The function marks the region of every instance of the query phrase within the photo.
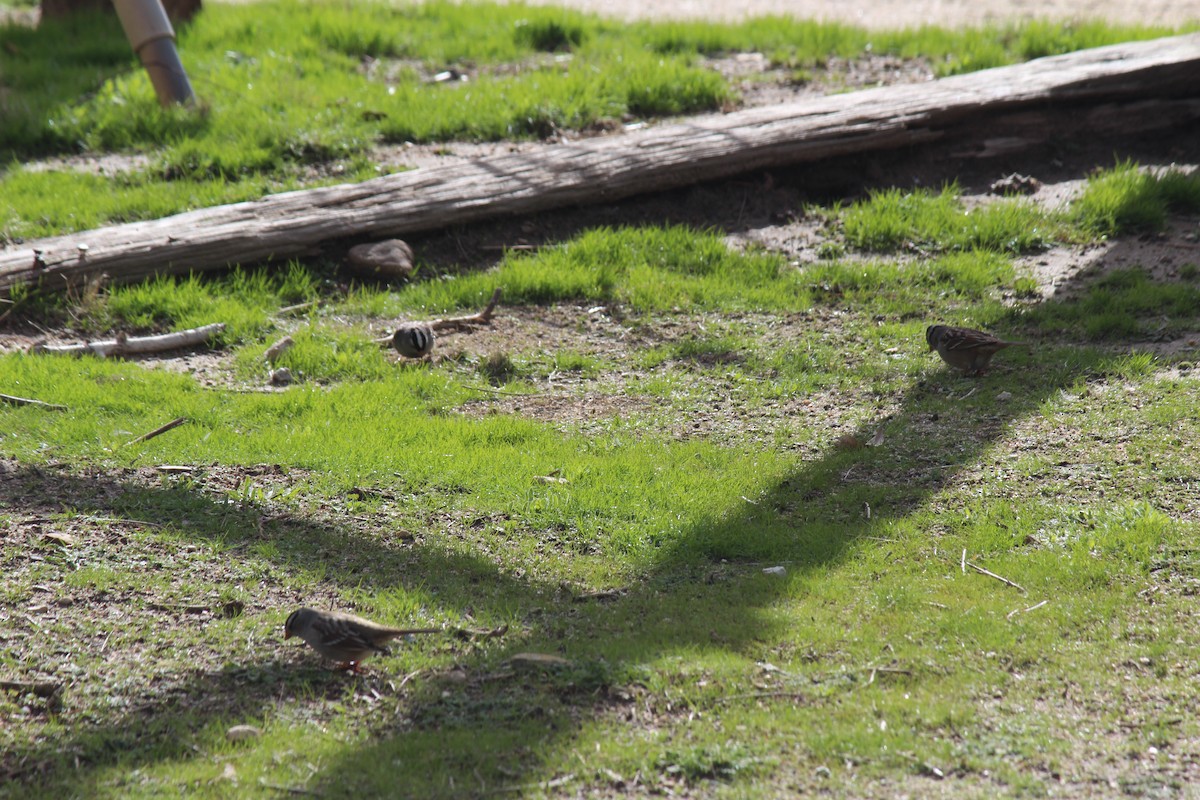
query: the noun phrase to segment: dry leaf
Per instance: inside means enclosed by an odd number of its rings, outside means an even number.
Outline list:
[[[53,541],[66,546],[72,545],[75,543],[75,539],[72,535],[54,531],[43,534],[43,538]]]

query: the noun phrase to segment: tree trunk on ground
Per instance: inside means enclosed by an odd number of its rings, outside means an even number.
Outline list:
[[[0,294],[20,284],[37,284],[53,292],[106,275],[111,282],[131,282],[156,274],[181,274],[312,253],[324,242],[349,237],[390,237],[504,216],[601,202],[723,178],[754,170],[810,162],[829,157],[934,142],[950,157],[986,157],[1066,136],[1194,123],[1200,115],[1200,33],[1183,36],[1095,49],[925,83],[879,88],[772,107],[693,118],[624,135],[569,142],[534,153],[513,154],[387,176],[360,183],[289,192],[253,201],[198,210],[162,219],[61,236],[0,250]]]

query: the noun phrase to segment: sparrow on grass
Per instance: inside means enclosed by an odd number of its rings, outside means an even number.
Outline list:
[[[429,354],[433,349],[435,338],[432,327],[426,323],[414,322],[402,323],[392,336],[392,346],[403,356],[413,359],[419,359]]]
[[[961,370],[967,375],[981,375],[985,373],[993,356],[1000,350],[1013,346],[1027,346],[1027,343],[1005,341],[985,332],[966,328],[941,325],[932,325],[926,329],[926,340],[931,351],[936,350],[942,359],[951,366]]]
[[[324,611],[303,607],[291,613],[285,621],[284,640],[296,636],[300,637],[321,656],[338,662],[336,669],[348,669],[357,673],[362,659],[377,653],[387,654],[386,643],[392,639],[411,634],[445,632],[440,628],[428,628],[408,629],[385,626],[344,612]]]

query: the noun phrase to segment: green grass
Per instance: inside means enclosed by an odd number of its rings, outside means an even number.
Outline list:
[[[162,328],[230,317],[234,360],[249,366],[285,327],[298,339],[289,363],[309,379],[281,393],[243,392],[132,363],[13,354],[0,357],[0,387],[68,407],[67,413],[4,406],[0,452],[13,466],[0,489],[0,522],[20,532],[0,549],[6,601],[41,621],[47,595],[58,603],[37,634],[37,674],[71,679],[61,715],[37,697],[0,696],[8,769],[36,763],[41,773],[19,773],[13,791],[149,798],[167,793],[272,795],[281,786],[345,798],[404,788],[405,796],[450,796],[530,785],[528,795],[612,791],[636,777],[652,790],[761,795],[802,788],[855,797],[867,785],[922,787],[936,769],[961,787],[1019,795],[1046,791],[1051,773],[1080,786],[1128,751],[1186,749],[1196,727],[1172,711],[1195,691],[1186,667],[1196,657],[1186,581],[1196,574],[1190,501],[1196,382],[1162,377],[1153,359],[1051,347],[1009,357],[1006,370],[967,386],[926,354],[920,332],[930,314],[1011,328],[1030,314],[1001,302],[1016,278],[1008,255],[966,250],[923,263],[835,262],[793,268],[769,253],[731,254],[715,233],[648,228],[590,231],[561,247],[506,258],[494,273],[339,294],[299,264],[277,274],[242,270],[220,280],[174,279],[108,290],[75,316],[78,325]],[[400,316],[470,305],[496,284],[526,305],[600,301],[623,309],[637,358],[518,345],[488,361],[508,391],[563,402],[544,378],[568,369],[599,386],[619,380],[648,406],[583,430],[475,408],[509,398],[480,391],[481,376],[457,359],[409,368],[388,364],[362,328],[363,313]],[[385,620],[509,628],[507,635],[468,643],[433,636],[403,645],[359,680],[333,676],[278,640],[281,619],[299,602],[353,608]],[[557,653],[571,662],[560,670],[526,673],[505,666],[520,651]],[[324,302],[301,320],[271,317],[279,306],[320,297]],[[1021,584],[1022,592],[959,566],[965,548],[971,561]],[[129,440],[178,415],[189,423],[138,445]],[[0,669],[30,674],[19,652],[0,648]],[[1111,739],[1074,740],[1068,732],[1092,725],[1114,729]],[[672,430],[712,418],[715,435],[677,437]],[[234,745],[224,731],[248,722],[263,736]],[[833,443],[844,430],[879,445],[847,449]],[[1141,698],[1134,727],[1120,701],[1133,686]],[[1112,279],[1104,288],[1136,297],[1142,282]],[[234,599],[246,607],[231,619],[215,612]],[[71,545],[42,538],[45,529],[69,532]]]
[[[1128,352],[1130,343],[1196,329],[1196,269],[1173,280],[1144,269],[1110,270],[1044,302],[1012,258],[1060,238],[1090,242],[1163,225],[1164,214],[1197,214],[1194,178],[1171,173],[1149,178],[1123,163],[1092,178],[1079,201],[1057,217],[1008,200],[966,213],[956,192],[881,193],[844,211],[829,260],[795,264],[770,251],[731,252],[720,232],[677,227],[596,228],[532,254],[510,254],[484,273],[448,268],[395,289],[340,285],[312,263],[110,287],[63,299],[18,291],[12,320],[79,339],[227,322],[211,364],[190,353],[183,373],[134,362],[12,353],[0,354],[0,391],[68,407],[0,405],[0,616],[0,678],[59,682],[60,697],[0,691],[0,797],[266,797],[311,792],[327,798],[598,795],[791,796],[1084,794],[1114,781],[1130,794],[1169,794],[1189,782],[1200,726],[1181,711],[1197,702],[1195,447],[1200,390],[1192,361]],[[311,41],[347,57],[423,60],[407,69],[492,62],[572,53],[571,70],[619,26],[561,12],[428,5],[385,12],[380,6],[283,6],[309,35],[282,49],[273,19],[219,6],[225,27],[193,26],[242,78],[287,75],[263,45],[302,73]],[[199,137],[228,125],[214,107],[200,125],[179,115],[149,120],[198,165],[171,176],[198,193],[212,175],[243,174],[233,189],[292,179],[304,159],[354,158],[360,121],[321,118],[285,152],[235,142],[232,161]],[[307,648],[280,641],[282,620],[298,604],[345,608],[395,623],[508,629],[496,638],[425,637],[402,643],[359,678],[331,674]],[[775,23],[632,26],[682,65],[738,35],[795,35],[776,57],[802,62],[854,38],[853,28]],[[371,340],[381,324],[477,307],[498,286],[506,299],[493,329],[441,338],[433,362],[399,363]],[[991,375],[964,380],[927,352],[922,333],[936,319],[1027,337],[1036,347],[1002,352]],[[992,50],[961,48],[977,61],[1074,42],[1042,24]],[[297,342],[282,360],[300,379],[285,390],[265,390],[264,348],[286,333]],[[113,109],[75,106],[65,77],[55,101],[141,146]],[[139,101],[136,77],[115,77],[91,102]],[[512,657],[534,651],[568,659],[561,668],[523,670]],[[128,208],[150,207],[153,181],[126,177]],[[225,737],[232,724],[255,724],[263,735],[237,744]],[[35,212],[64,227],[77,223],[50,203]],[[143,442],[133,439],[179,416],[188,423]],[[552,304],[557,331],[548,339],[536,311]],[[314,301],[302,316],[279,315],[282,306]],[[844,257],[843,241],[872,258]]]
[[[959,188],[947,185],[939,193],[925,190],[910,192],[894,189],[873,191],[869,199],[856,203],[843,213],[842,220],[846,241],[858,248],[870,251],[890,251],[905,248],[934,251],[979,249],[997,252],[1022,253],[1045,248],[1055,234],[1056,219],[1028,201],[1005,200],[968,210],[962,205]]]
[[[0,25],[0,115],[0,239],[29,238],[170,213],[328,180],[359,180],[375,174],[370,152],[377,143],[539,138],[632,118],[714,111],[736,103],[736,91],[698,59],[741,50],[767,52],[778,66],[819,65],[832,56],[851,57],[869,52],[931,59],[940,73],[958,72],[1087,47],[1172,33],[1160,28],[1036,22],[1017,27],[954,31],[930,27],[907,31],[875,32],[839,24],[766,17],[736,25],[689,22],[627,24],[560,9],[479,3],[430,2],[413,5],[276,0],[251,6],[222,4],[206,9],[179,31],[179,48],[201,104],[197,110],[162,109],[112,15],[48,21],[37,29]],[[99,178],[70,171],[30,173],[19,166],[30,157],[111,153],[147,153],[152,165],[136,174]],[[998,229],[964,234],[1003,247],[1036,247],[1036,240],[1003,239],[1010,227],[1028,221],[1014,205],[1013,219],[994,222]],[[471,79],[436,83],[430,77],[453,68]]]
[[[1103,236],[1142,231],[1155,231],[1163,228],[1170,213],[1195,213],[1200,210],[1200,174],[1168,170],[1158,174],[1142,171],[1133,162],[1125,161],[1090,177],[1082,195],[1074,201],[1072,210],[1075,221],[1089,235]]]

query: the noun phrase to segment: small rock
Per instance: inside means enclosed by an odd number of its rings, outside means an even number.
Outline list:
[[[373,243],[357,245],[351,248],[348,253],[348,265],[351,271],[360,276],[382,280],[401,279],[409,277],[413,270],[413,261],[414,255],[411,247],[403,240],[391,239]]]
[[[764,575],[775,576],[781,577],[786,575],[786,569],[782,566],[765,567],[762,571]]]
[[[1012,398],[1012,393],[1007,391],[1002,391],[996,395],[997,401],[1006,402]]]
[[[293,380],[292,374],[287,367],[276,369],[271,371],[270,376],[270,381],[273,386],[286,386],[291,384]]]
[[[236,725],[228,729],[226,736],[228,741],[233,742],[238,742],[256,739],[262,735],[261,729],[250,725]]]

